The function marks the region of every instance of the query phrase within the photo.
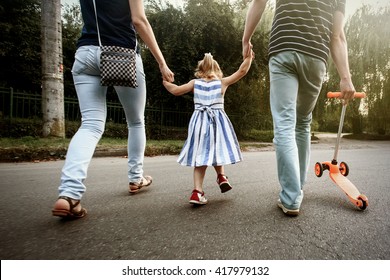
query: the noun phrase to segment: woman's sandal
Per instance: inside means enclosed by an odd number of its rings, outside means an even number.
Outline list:
[[[56,216],[67,219],[76,219],[84,217],[87,213],[86,209],[81,207],[81,210],[77,211],[73,210],[80,204],[80,200],[76,200],[76,202],[73,202],[71,198],[65,196],[61,196],[57,199],[62,199],[68,202],[69,206],[69,210],[67,209],[53,209],[52,212],[53,216]]]
[[[151,185],[152,181],[153,180],[151,176],[144,176],[146,177],[142,177],[141,181],[138,183],[130,182],[129,185],[129,192],[130,194],[134,194],[140,191],[143,187],[147,187],[147,186]]]

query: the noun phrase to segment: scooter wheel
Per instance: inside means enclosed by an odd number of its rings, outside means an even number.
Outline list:
[[[366,201],[359,197],[358,199],[362,202],[362,205],[358,207],[362,210],[365,210],[367,207],[367,201]]]
[[[323,167],[321,163],[319,162],[318,161],[315,165],[315,174],[317,177],[321,177],[323,174]]]
[[[344,162],[340,162],[339,169],[341,174],[346,177],[347,175],[348,177],[349,172],[349,168],[347,164]]]
[[[361,204],[362,205],[358,206],[361,210],[365,210],[366,209],[368,205],[368,201],[367,197],[363,194],[360,194],[358,198],[357,198],[360,202],[361,200]]]

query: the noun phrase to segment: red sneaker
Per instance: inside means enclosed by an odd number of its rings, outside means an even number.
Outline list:
[[[189,203],[194,204],[196,204],[203,205],[207,203],[207,199],[205,198],[204,193],[194,189],[190,198]]]
[[[220,188],[222,193],[224,193],[232,189],[232,187],[229,182],[228,179],[228,177],[223,174],[218,174],[217,181],[218,184]]]

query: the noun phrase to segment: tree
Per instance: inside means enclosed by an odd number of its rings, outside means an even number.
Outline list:
[[[36,39],[40,37],[40,1],[36,0],[1,0],[0,6],[0,86],[13,87],[20,90],[39,91],[41,87],[41,63],[39,55],[40,53],[40,42]]]
[[[43,124],[43,136],[65,137],[64,101],[63,82],[62,38],[61,25],[61,0],[42,0],[42,56],[42,102]]]
[[[148,17],[160,46],[170,68],[175,74],[175,83],[182,84],[194,78],[194,71],[198,61],[202,59],[205,52],[210,52],[219,63],[225,75],[229,75],[236,71],[242,61],[241,46],[241,40],[243,29],[244,11],[220,1],[198,0],[188,0],[181,10],[169,5],[165,7],[155,1],[147,8]],[[225,101],[225,109],[231,117],[238,134],[249,127],[263,128],[270,127],[271,119],[269,109],[269,100],[267,88],[268,83],[267,58],[268,30],[257,33],[253,40],[255,47],[256,57],[251,70],[245,78],[229,88]],[[161,83],[161,77],[150,53],[147,51],[143,53],[148,93],[148,105],[186,111],[193,111],[193,103],[191,94],[180,97],[175,97],[167,94]],[[267,15],[266,20],[272,20]],[[271,10],[268,15],[272,16]],[[264,30],[268,29],[265,25]]]
[[[68,5],[67,4],[63,7],[62,22],[62,46],[64,71],[64,93],[65,97],[75,97],[76,93],[73,82],[73,79],[71,71],[74,61],[74,57],[76,50],[76,45],[77,41],[80,36],[83,23],[82,20],[80,8],[78,4]]]
[[[362,133],[364,128],[371,133],[389,133],[390,114],[386,113],[390,110],[390,90],[389,86],[390,74],[390,31],[387,27],[390,23],[390,7],[382,8],[378,10],[374,10],[372,6],[364,5],[353,14],[346,23],[345,30],[348,43],[349,60],[353,83],[357,91],[362,91],[366,92],[367,96],[364,100],[356,99],[349,105],[344,126],[344,131],[352,132],[356,134]],[[339,77],[336,69],[333,63],[329,63],[329,67],[325,83],[322,88],[321,94],[314,113],[314,118],[318,123],[321,130],[328,131],[337,131],[338,124],[341,109],[340,102],[336,100],[330,100],[326,98],[326,92],[331,91],[336,91],[339,87]],[[364,125],[364,120],[370,124]]]
[[[238,134],[246,134],[250,129],[263,130],[273,130],[271,111],[270,112],[269,90],[270,86],[269,79],[268,56],[268,52],[269,36],[273,19],[275,7],[273,2],[268,2],[259,24],[251,39],[253,46],[255,57],[250,70],[246,77],[238,84],[239,88],[237,91],[239,94],[233,96],[232,104],[234,104],[234,113],[236,113],[241,121],[235,123],[237,128]],[[245,21],[245,16],[247,12],[248,0],[242,0],[237,2],[238,11],[240,15],[236,17],[239,35],[240,43],[239,51],[241,51],[241,38]]]
[[[390,74],[390,31],[388,27],[390,24],[390,7],[385,7],[375,11],[371,6],[363,5],[351,18],[347,24],[347,35],[349,39],[350,62],[353,66],[351,70],[354,80],[356,88],[367,93],[367,97],[365,101],[366,106],[365,111],[372,132],[383,134],[390,132],[390,116],[388,113],[390,109],[390,90],[389,86]],[[355,119],[354,123],[360,121]]]

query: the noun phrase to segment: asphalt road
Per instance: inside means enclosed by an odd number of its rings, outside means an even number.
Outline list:
[[[348,141],[339,152],[339,159],[347,162],[350,168],[349,180],[369,199],[369,206],[364,212],[354,206],[330,179],[326,170],[323,177],[317,178],[311,168],[305,190],[305,196],[300,215],[294,218],[285,216],[276,205],[279,189],[276,172],[275,154],[273,150],[249,152],[244,152],[244,162],[226,167],[226,172],[234,188],[229,193],[221,194],[215,182],[214,169],[208,169],[205,182],[205,192],[210,204],[200,207],[193,207],[188,202],[192,186],[192,168],[179,166],[176,162],[176,156],[159,156],[145,159],[145,173],[154,176],[154,184],[136,195],[130,196],[127,191],[126,159],[112,157],[94,158],[91,164],[87,181],[88,190],[81,203],[89,211],[86,217],[77,221],[65,222],[51,215],[51,208],[56,199],[62,161],[34,163],[0,163],[0,259],[5,260],[65,260],[69,259],[102,260],[175,260],[201,259],[212,260],[378,260],[390,260],[390,220],[389,211],[390,191],[389,187],[390,175],[389,163],[390,155],[390,142],[372,142]],[[313,144],[311,167],[317,161],[331,160],[333,153],[331,140]]]

